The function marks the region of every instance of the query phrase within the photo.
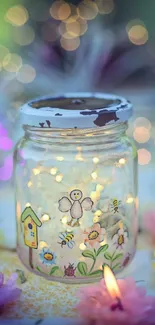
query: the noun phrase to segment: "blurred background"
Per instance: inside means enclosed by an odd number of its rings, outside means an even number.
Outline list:
[[[139,207],[140,229],[142,225],[141,219],[145,211],[154,209],[155,191],[155,99],[154,87],[155,83],[155,0],[102,0],[66,1],[60,0],[56,1],[46,0],[1,0],[0,5],[0,245],[6,245],[11,248],[15,248],[15,213],[13,191],[13,162],[12,155],[14,146],[23,133],[18,121],[19,107],[26,101],[37,96],[53,94],[57,92],[76,91],[93,91],[112,92],[127,97],[134,105],[134,114],[129,125],[128,134],[135,140],[138,150],[139,178]]]

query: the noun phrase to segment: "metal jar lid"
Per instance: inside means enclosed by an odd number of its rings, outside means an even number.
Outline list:
[[[100,93],[66,93],[68,94],[46,97],[39,98],[31,101],[27,103],[22,106],[20,111],[21,117],[21,123],[24,125],[28,125],[33,127],[46,128],[57,128],[61,129],[68,128],[66,129],[79,128],[81,129],[86,128],[97,128],[106,126],[110,124],[125,122],[131,117],[132,113],[132,104],[124,98],[115,95]]]

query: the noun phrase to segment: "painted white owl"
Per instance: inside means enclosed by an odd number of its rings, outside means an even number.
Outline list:
[[[90,197],[87,197],[82,200],[81,200],[83,195],[81,191],[77,189],[74,189],[70,194],[71,201],[68,197],[63,197],[58,201],[59,205],[59,210],[62,212],[66,212],[70,211],[71,219],[71,221],[67,224],[71,226],[74,219],[78,220],[74,223],[73,227],[74,226],[79,226],[79,220],[83,215],[83,209],[87,211],[89,211],[92,209],[93,203],[93,202]]]

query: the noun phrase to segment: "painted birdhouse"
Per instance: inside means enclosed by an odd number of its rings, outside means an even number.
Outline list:
[[[37,249],[38,247],[38,227],[41,227],[42,223],[41,222],[38,218],[34,211],[33,211],[31,207],[26,207],[21,216],[21,220],[24,224],[24,239],[25,245],[31,248]]]

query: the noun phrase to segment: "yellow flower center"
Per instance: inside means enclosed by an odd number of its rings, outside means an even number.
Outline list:
[[[45,259],[51,261],[53,259],[53,255],[50,253],[45,253],[44,256]]]
[[[99,234],[97,231],[94,231],[90,232],[88,236],[89,240],[93,240],[98,239],[96,238],[100,235]]]
[[[122,245],[124,242],[124,235],[119,235],[118,242],[119,245]]]

